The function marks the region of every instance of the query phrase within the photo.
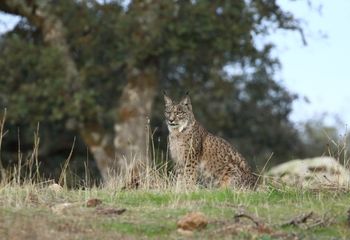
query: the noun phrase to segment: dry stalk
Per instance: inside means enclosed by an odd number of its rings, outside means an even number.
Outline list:
[[[0,123],[0,171],[2,179],[3,180],[4,180],[6,176],[4,175],[6,174],[3,165],[1,156],[2,144],[3,137],[5,136],[6,132],[4,134],[4,127],[7,113],[7,109],[5,107],[4,111],[3,116]]]
[[[21,174],[22,162],[23,154],[21,152],[21,148],[20,135],[20,131],[18,127],[17,132],[17,136],[18,140],[17,138],[18,144],[18,153],[17,151],[18,162],[17,179],[17,183],[20,184]]]
[[[71,149],[69,155],[65,161],[64,165],[61,172],[59,179],[58,184],[62,186],[63,183],[66,184],[66,172],[70,161],[72,157],[73,152],[75,145],[76,138],[74,136],[74,138]]]

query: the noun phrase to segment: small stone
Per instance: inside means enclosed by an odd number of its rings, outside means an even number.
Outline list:
[[[89,199],[86,203],[86,207],[95,207],[101,204],[102,204],[102,200],[95,198],[91,198],[93,199]]]
[[[177,222],[177,225],[178,229],[179,229],[187,231],[200,230],[206,227],[208,223],[208,219],[207,218],[203,213],[199,212],[192,212],[186,215]]]

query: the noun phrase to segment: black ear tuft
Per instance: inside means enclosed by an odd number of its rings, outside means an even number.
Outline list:
[[[188,96],[189,96],[189,91],[186,91],[185,95]]]
[[[162,91],[164,96],[168,95],[167,94],[165,90]]]

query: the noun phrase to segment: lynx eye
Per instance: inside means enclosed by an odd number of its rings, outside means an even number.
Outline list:
[[[176,115],[184,115],[186,113],[182,111],[180,111],[176,113],[178,114]]]

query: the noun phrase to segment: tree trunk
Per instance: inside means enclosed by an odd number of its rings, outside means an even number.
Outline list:
[[[149,132],[148,128],[153,102],[156,92],[156,70],[152,67],[140,70],[135,68],[128,71],[128,82],[123,90],[122,95],[119,101],[120,105],[118,111],[117,121],[114,127],[115,131],[114,145],[116,149],[121,168],[123,169],[126,164],[130,165],[133,161],[144,162],[148,160],[148,148]]]
[[[118,168],[118,162],[115,156],[115,150],[112,145],[108,134],[101,127],[100,123],[90,123],[80,127],[80,134],[83,139],[85,143],[89,148],[90,152],[92,153],[104,182],[107,182],[110,178],[115,176],[117,172],[116,171]]]

